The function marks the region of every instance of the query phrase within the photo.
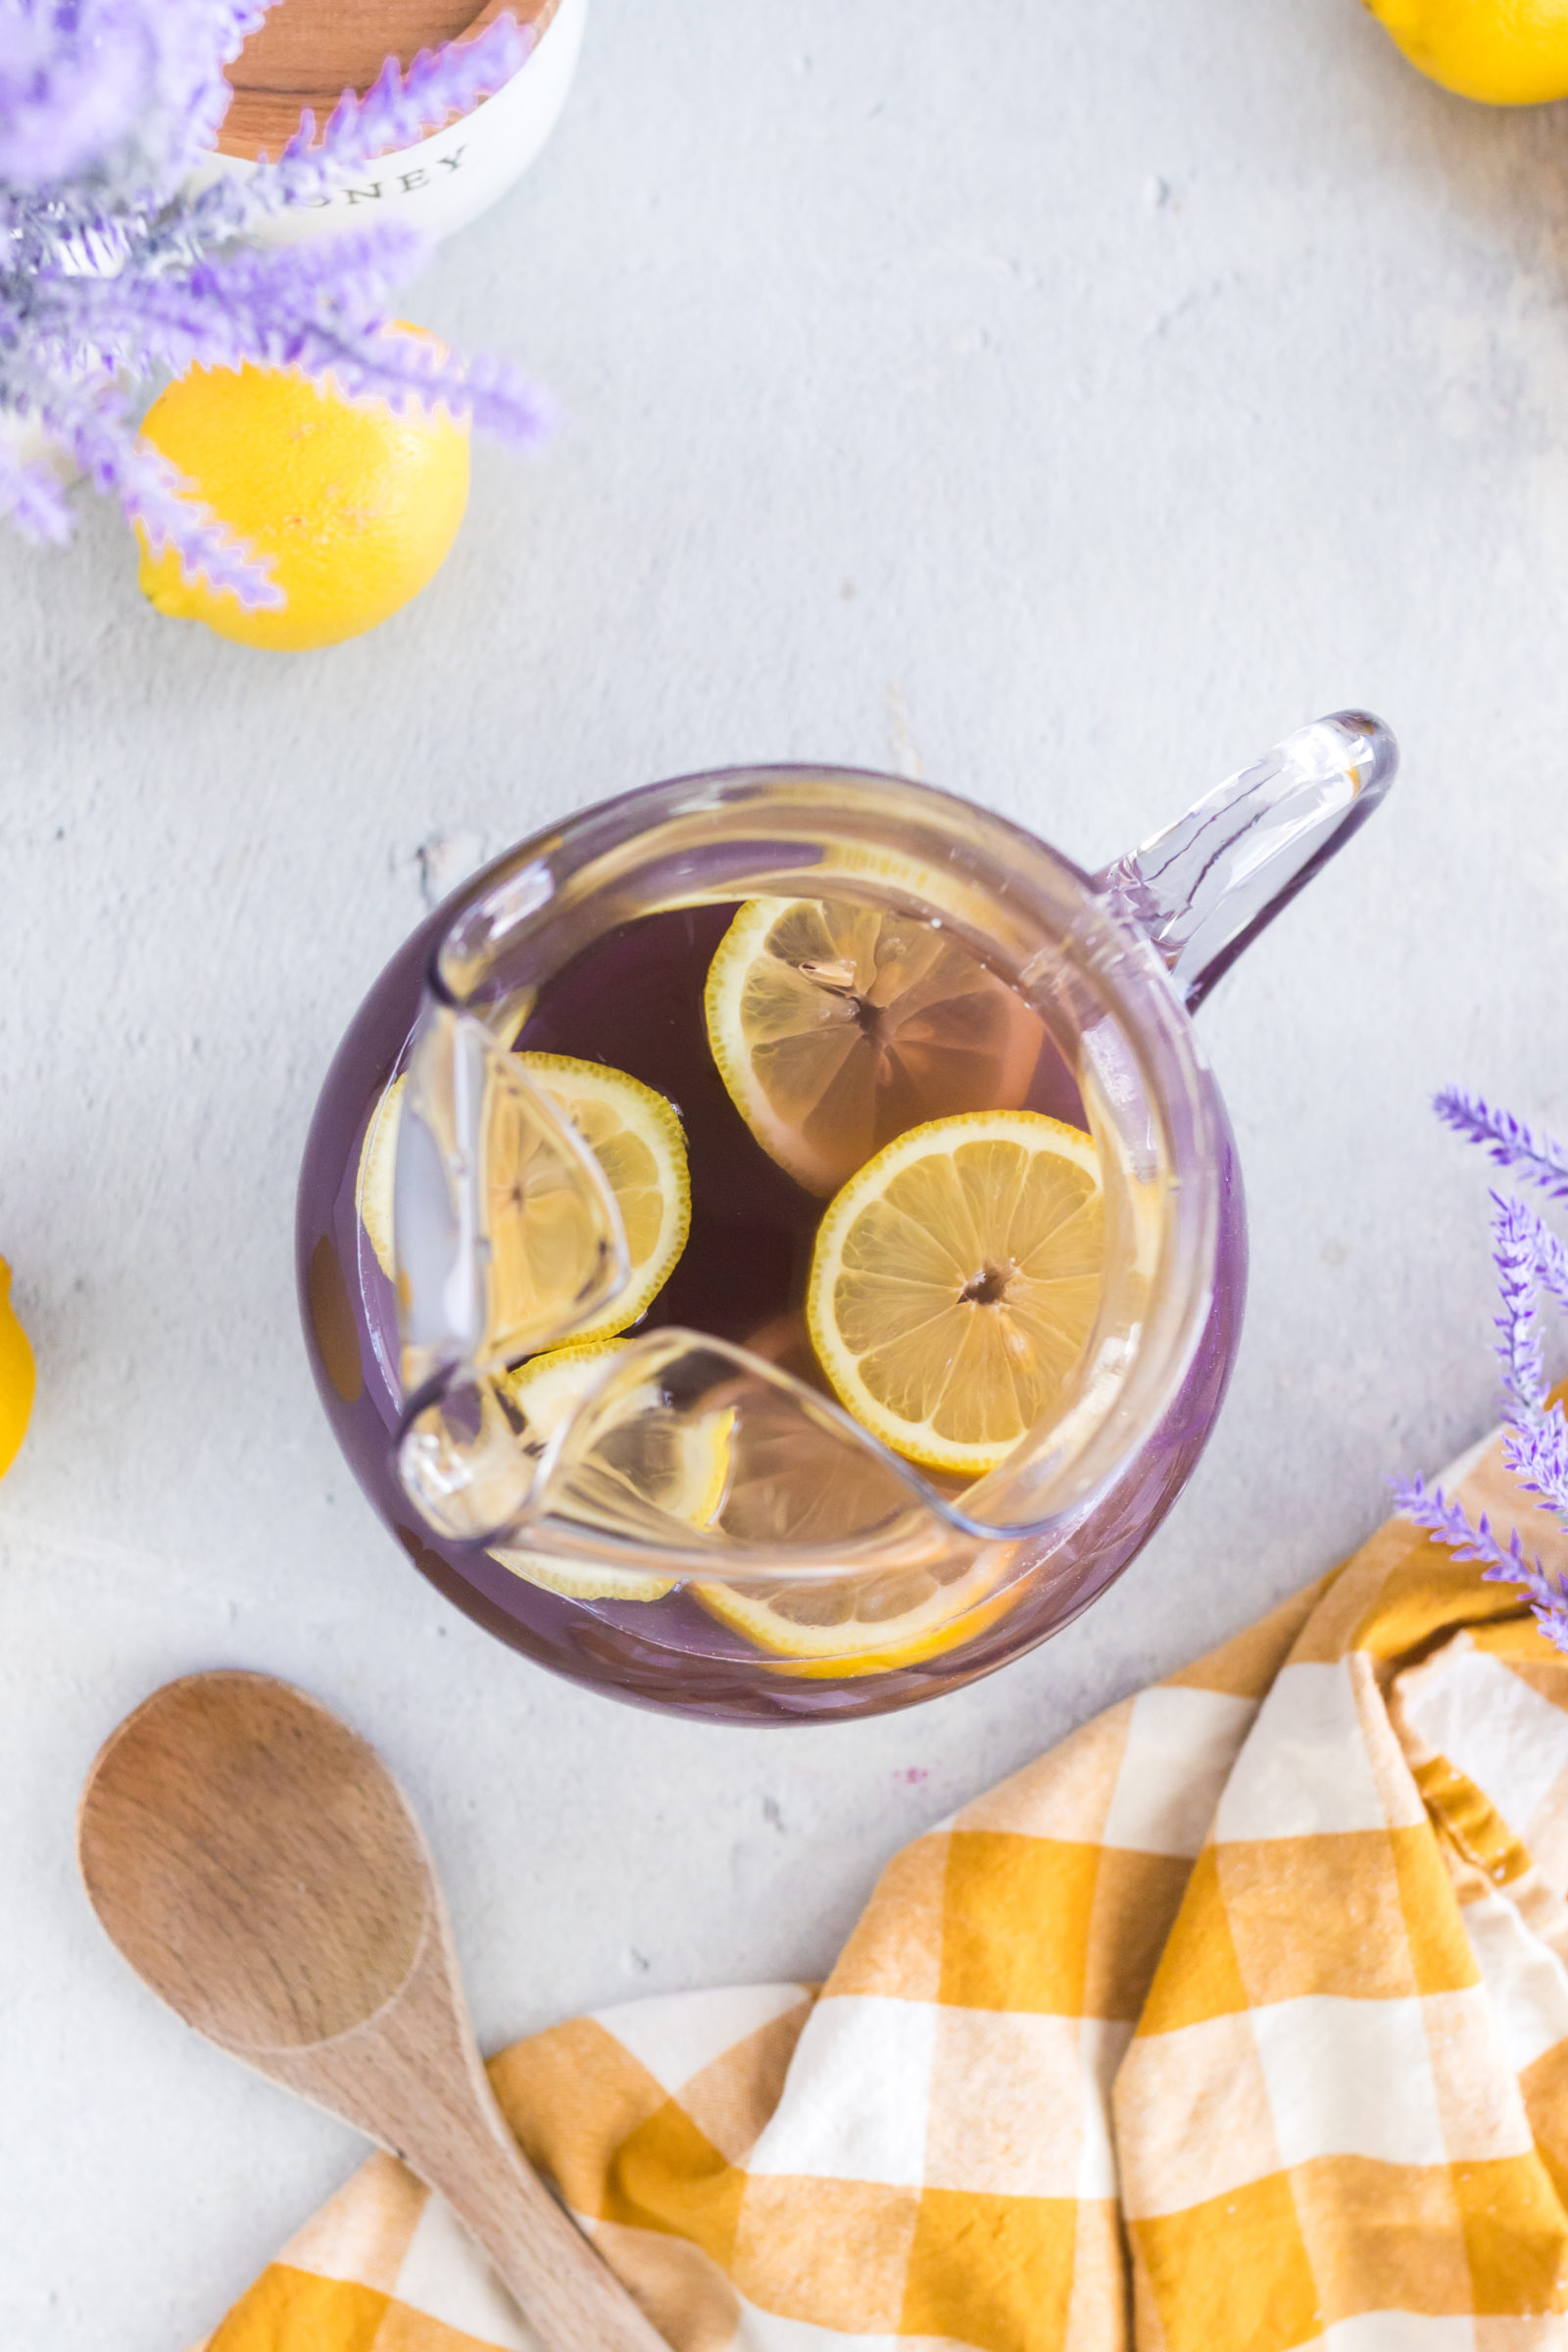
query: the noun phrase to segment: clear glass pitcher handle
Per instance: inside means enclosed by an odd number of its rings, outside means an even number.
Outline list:
[[[1197,1005],[1244,949],[1360,826],[1385,795],[1397,769],[1397,746],[1386,725],[1370,713],[1344,710],[1311,722],[1211,792],[1178,820],[1097,876],[1096,887],[1152,938],[1191,1008]]]

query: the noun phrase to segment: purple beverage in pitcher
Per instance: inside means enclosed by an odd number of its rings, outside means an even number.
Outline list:
[[[858,1339],[855,1281],[867,1281],[873,1307],[900,1282],[919,1284],[958,1192],[984,1183],[991,1158],[1039,1143],[1030,1200],[1054,1183],[1071,1185],[1042,1249],[1059,1274],[1062,1232],[1082,1226],[1095,1152],[1074,1076],[1037,1012],[937,927],[853,906],[756,902],[678,907],[642,916],[606,933],[540,985],[514,1046],[530,1074],[559,1088],[564,1108],[585,1088],[625,1117],[601,1157],[642,1184],[620,1198],[632,1250],[650,1202],[665,1233],[648,1246],[656,1286],[630,1329],[678,1326],[743,1346],[840,1402],[954,1497],[1007,1448],[968,1406],[1035,1348],[1065,1377],[1092,1313],[1096,1280],[1087,1260],[1031,1298],[1006,1248],[984,1249],[982,1189],[962,1282],[940,1306],[943,1359],[966,1361],[930,1412],[885,1346]],[[452,920],[447,908],[407,944],[377,985],[340,1050],[309,1141],[300,1194],[301,1277],[308,1341],[324,1403],[358,1477],[416,1566],[473,1618],[541,1664],[614,1694],[717,1719],[778,1723],[899,1707],[972,1679],[1074,1614],[1118,1571],[1183,1479],[1211,1417],[1228,1359],[1241,1247],[1233,1223],[1211,1345],[1200,1349],[1169,1436],[1078,1528],[947,1589],[927,1576],[792,1590],[566,1575],[523,1548],[440,1540],[404,1494],[391,1451],[402,1400],[388,1204],[377,1217],[367,1203],[368,1137],[413,1026],[432,943]],[[584,1348],[549,1349],[512,1374],[525,1399],[619,1344],[623,1318]],[[813,1260],[833,1219],[849,1223],[850,1260],[813,1301]],[[1020,1427],[1040,1414],[1039,1367],[1029,1360]],[[895,1249],[893,1271],[856,1272],[869,1246]],[[666,1272],[660,1257],[679,1216],[685,1234]]]

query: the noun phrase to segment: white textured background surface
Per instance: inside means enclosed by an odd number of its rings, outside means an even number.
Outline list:
[[[1106,0],[1102,3],[695,0],[681,11],[596,0],[580,82],[556,144],[504,206],[447,249],[406,307],[444,332],[523,355],[560,396],[567,428],[537,464],[480,451],[472,515],[445,574],[371,639],[312,658],[251,655],[150,614],[119,524],[88,502],[74,550],[35,556],[0,539],[4,951],[0,981],[0,1237],[41,1365],[33,1435],[0,1496],[0,2342],[17,2352],[180,2352],[355,2158],[353,2136],[242,2074],[157,2010],[95,1930],[71,1860],[74,1799],[99,1739],[159,1681],[220,1661],[276,1669],[333,1699],[391,1758],[430,1826],[487,2039],[638,1990],[822,1970],[889,1851],[1100,1705],[1226,1633],[1355,1543],[1385,1509],[1384,1474],[1454,1451],[1490,1415],[1483,1167],[1430,1122],[1425,1096],[1450,1073],[1566,1120],[1568,612],[1568,128],[1562,109],[1494,115],[1420,83],[1352,0]],[[1254,1215],[1250,1317],[1226,1419],[1191,1491],[1141,1562],[1090,1619],[1002,1677],[920,1712],[851,1729],[748,1735],[657,1721],[558,1685],[488,1642],[409,1572],[340,1466],[309,1387],[290,1289],[292,1180],[317,1084],[364,986],[422,910],[421,880],[625,785],[711,763],[797,757],[920,768],[1101,861],[1307,715],[1362,700],[1400,733],[1406,773],[1375,824],[1258,947],[1202,1017],[1240,1135]]]

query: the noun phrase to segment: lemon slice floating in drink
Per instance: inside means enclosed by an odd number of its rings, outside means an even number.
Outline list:
[[[806,1301],[809,1333],[818,1357],[846,1409],[897,1452],[929,1469],[976,1478],[999,1465],[1024,1436],[1063,1408],[1097,1310],[1104,1258],[1103,1196],[1098,1155],[1088,1135],[1034,1111],[988,1110],[938,1119],[902,1135],[858,1171],[830,1203],[818,1231]]]
[[[939,1114],[1023,1103],[1046,1035],[1038,1014],[963,947],[930,922],[846,903],[761,899],[744,905],[713,956],[704,996],[710,1049],[734,1103],[765,1151],[809,1192],[829,1196],[880,1148],[905,1131]]]
[[[920,1662],[971,1638],[1009,1606],[1020,1587],[1001,1591],[1013,1547],[994,1544],[980,1560],[939,1569],[853,1575],[807,1584],[793,1578],[745,1584],[694,1580],[688,1590],[709,1614],[798,1674],[858,1675]],[[620,1396],[614,1447],[600,1447],[592,1477],[598,1501],[606,1501],[606,1454],[614,1452],[610,1484],[622,1484],[633,1514],[650,1509],[697,1530],[709,1529],[723,1507],[730,1479],[737,1422],[733,1407],[681,1416],[669,1410],[652,1381]],[[619,1339],[570,1346],[534,1359],[506,1377],[504,1385],[522,1423],[521,1443],[540,1451],[633,1342]],[[674,1590],[674,1579],[499,1544],[491,1554],[512,1572],[562,1596],[578,1600],[658,1601]]]
[[[691,1194],[684,1136],[679,1115],[667,1098],[627,1073],[594,1062],[559,1054],[523,1051],[514,1057],[525,1074],[561,1107],[594,1152],[606,1176],[623,1222],[631,1270],[629,1283],[597,1324],[572,1336],[580,1343],[620,1333],[640,1318],[668,1278],[684,1249],[690,1227]]]
[[[690,1226],[691,1195],[684,1137],[678,1113],[664,1096],[623,1071],[570,1056],[525,1052],[514,1056],[518,1066],[564,1113],[598,1158],[622,1218],[630,1264],[630,1279],[604,1317],[573,1337],[578,1343],[614,1336],[639,1319],[666,1281],[684,1248]],[[394,1279],[393,1211],[397,1136],[405,1079],[399,1077],[387,1091],[369,1124],[362,1151],[357,1187],[357,1208],[375,1256],[389,1279]],[[519,1228],[514,1239],[521,1246],[522,1206],[492,1201],[493,1241],[505,1249],[509,1219]]]
[[[733,1413],[723,1409],[688,1417],[659,1410],[661,1398],[650,1382],[620,1399],[626,1443],[611,1478],[625,1483],[628,1500],[698,1530],[707,1529],[721,1506],[728,1479]],[[505,1377],[503,1385],[522,1423],[522,1443],[540,1452],[603,1377],[608,1361],[634,1344],[626,1339],[573,1344],[529,1361]],[[492,1557],[522,1578],[570,1599],[659,1600],[672,1590],[673,1580],[643,1572],[514,1547],[493,1546]]]
[[[810,1584],[795,1581],[736,1585],[706,1582],[692,1586],[694,1595],[710,1615],[790,1666],[784,1669],[808,1678],[885,1672],[930,1659],[976,1636],[1011,1605],[1023,1588],[1015,1583],[1000,1591],[1013,1546],[995,1546],[978,1560],[947,1575],[924,1569],[857,1575]]]
[[[400,1075],[383,1093],[372,1113],[363,1142],[356,1183],[356,1208],[362,1227],[387,1279],[395,1282],[394,1227],[395,1170],[397,1144],[406,1077]]]

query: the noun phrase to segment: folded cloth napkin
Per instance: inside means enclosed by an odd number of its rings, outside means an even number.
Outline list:
[[[500,2102],[527,2151],[678,2352],[1516,2352],[1568,2340],[1568,1658],[1546,1643],[1519,1600],[1396,1518],[1338,1571],[1196,1665],[1119,1704],[895,1857],[820,1994],[794,1984],[649,1999],[566,2023],[506,2049],[490,2069]],[[376,2156],[283,2251],[208,2341],[206,2352],[520,2352],[535,2341],[445,2210],[389,2157]],[[1462,1499],[1568,1565],[1568,1543],[1513,1491],[1494,1446],[1462,1477]]]

